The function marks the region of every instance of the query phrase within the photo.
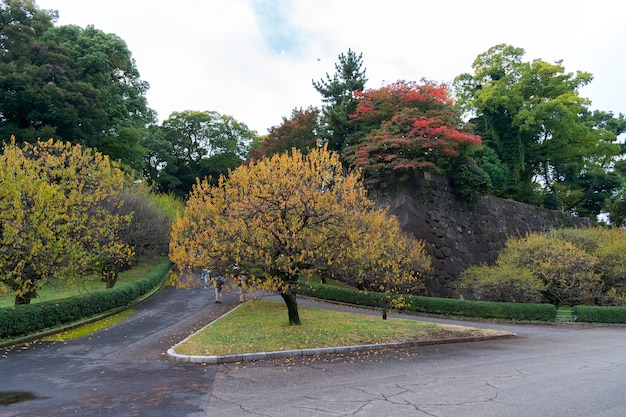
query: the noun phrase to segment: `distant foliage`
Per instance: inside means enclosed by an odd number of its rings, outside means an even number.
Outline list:
[[[468,298],[500,301],[516,299],[509,294],[517,293],[519,299],[526,298],[516,291],[528,292],[530,299],[540,300],[535,297],[541,295],[541,301],[553,303],[558,306],[563,304],[610,305],[625,305],[626,298],[626,230],[596,227],[584,229],[560,229],[545,233],[534,233],[522,238],[510,238],[504,250],[500,251],[495,266],[478,266],[467,268],[459,282],[458,290],[461,295]]]
[[[283,119],[282,124],[269,129],[268,135],[259,143],[258,147],[254,147],[250,149],[250,158],[255,160],[290,151],[295,148],[305,154],[311,149],[318,147],[320,124],[320,113],[319,109],[310,107],[305,110],[294,110],[290,119]]]
[[[257,139],[257,133],[232,117],[213,111],[183,111],[173,113],[158,127],[153,127],[143,139],[142,146],[148,150],[145,155],[143,175],[160,192],[173,194],[180,198],[185,198],[199,178],[211,177],[216,183],[218,178],[241,165],[248,154],[250,144]]]
[[[469,300],[527,303],[535,303],[543,301],[543,294],[546,289],[546,284],[528,269],[517,267],[513,265],[504,264],[491,267],[485,265],[479,266],[471,266],[464,272],[459,280],[457,290],[462,297]]]
[[[614,199],[617,191],[624,189],[624,172],[619,173],[618,166],[626,151],[619,138],[626,130],[625,115],[589,109],[590,101],[580,95],[580,90],[592,81],[593,75],[584,71],[567,72],[561,61],[546,61],[539,59],[524,61],[524,49],[504,44],[499,44],[478,55],[472,65],[473,72],[459,75],[453,83],[457,103],[471,118],[475,133],[481,136],[485,147],[496,153],[500,163],[506,167],[506,181],[504,185],[494,184],[498,195],[550,208],[568,211],[594,219],[602,212],[612,212],[605,203]]]
[[[346,147],[351,144],[351,137],[358,128],[356,123],[351,117],[357,107],[356,95],[364,90],[367,81],[366,70],[363,66],[362,55],[348,49],[347,53],[339,54],[338,61],[335,65],[335,72],[332,77],[327,72],[325,78],[318,81],[313,81],[313,87],[322,95],[322,118],[321,129],[319,133],[322,142],[326,144],[329,150],[339,152],[341,157]]]
[[[139,142],[143,129],[156,119],[154,112],[148,108],[145,95],[149,87],[148,83],[142,80],[131,53],[123,40],[114,34],[109,34],[90,26],[83,28],[73,25],[54,26],[59,13],[41,9],[31,0],[4,0],[0,5],[0,140],[7,140],[13,135],[18,143],[26,142],[33,143],[50,138],[67,141],[95,149],[136,169],[140,168],[142,151]]]

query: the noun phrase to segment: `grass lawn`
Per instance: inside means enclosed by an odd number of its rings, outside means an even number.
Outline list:
[[[288,326],[286,306],[281,302],[258,300],[240,306],[229,314],[194,335],[175,349],[178,354],[202,356],[211,355],[221,355],[341,346],[421,340],[429,340],[454,337],[496,335],[505,333],[496,331],[421,322],[413,320],[391,318],[385,321],[379,316],[372,316],[341,312],[326,309],[299,306],[299,314],[302,322],[302,326]]]
[[[39,296],[31,301],[31,303],[37,303],[56,299],[67,298],[76,295],[99,290],[105,290],[105,283],[100,281],[99,276],[95,275],[85,276],[81,282],[73,285],[69,285],[65,282],[53,279],[46,282],[42,288],[37,291]],[[140,259],[135,267],[129,270],[121,272],[116,287],[122,287],[148,274],[159,264],[166,259],[163,257],[151,259]],[[4,293],[0,293],[0,308],[14,306],[15,301],[14,296],[9,292]]]

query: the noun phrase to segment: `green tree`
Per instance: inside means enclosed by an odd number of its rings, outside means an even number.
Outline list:
[[[374,204],[367,199],[358,174],[353,172],[345,174],[337,154],[315,148],[305,156],[299,151],[274,155],[239,167],[228,178],[222,177],[218,185],[212,185],[206,180],[196,184],[188,200],[185,212],[173,225],[170,257],[180,270],[179,283],[195,268],[208,266],[219,273],[231,273],[233,264],[238,266],[238,272],[251,278],[253,287],[279,292],[286,304],[290,324],[300,325],[296,297],[299,279],[303,271],[325,269],[330,265],[342,265],[345,270],[372,272],[385,268],[376,262],[365,264],[360,254],[378,253],[381,260],[389,258],[394,267],[386,271],[397,273],[399,277],[416,277],[417,271],[408,271],[414,264],[400,262],[401,258],[369,248],[373,238],[379,237],[368,232],[383,230],[385,238],[392,236],[391,230],[399,231],[399,227],[386,227],[396,219],[372,211],[380,227],[362,227]],[[402,253],[416,253],[410,248]],[[410,244],[419,245],[415,239]]]
[[[148,107],[145,95],[149,88],[149,84],[141,79],[134,59],[125,42],[115,34],[108,34],[91,26],[84,29],[71,25],[52,28],[44,34],[43,39],[55,43],[64,48],[80,71],[78,80],[98,89],[97,107],[106,114],[106,124],[104,130],[86,140],[84,144],[110,156],[114,159],[120,159],[136,168],[142,151],[138,144],[144,128],[155,120],[155,113]]]
[[[244,124],[227,115],[221,115],[214,111],[185,111],[172,113],[159,129],[151,131],[149,136],[145,138],[143,144],[148,149],[145,171],[149,180],[155,183],[159,191],[172,192],[181,197],[185,196],[191,189],[197,178],[212,176],[218,179],[221,174],[227,174],[229,169],[234,169],[242,163],[248,155],[249,146],[257,137],[256,132],[250,129]]]
[[[78,141],[85,140],[104,128],[104,113],[98,110],[95,105],[97,90],[90,85],[77,81],[78,69],[65,50],[55,43],[43,39],[46,32],[52,29],[56,14],[41,10],[32,1],[22,0],[3,1],[0,11],[1,15],[0,40],[2,47],[0,58],[0,133],[5,141],[14,134],[20,142],[27,141],[34,142],[39,137],[65,136],[66,138]]]
[[[501,44],[493,47],[477,57],[473,64],[474,74],[463,74],[456,78],[454,83],[458,101],[467,112],[476,116],[476,133],[482,136],[484,144],[494,150],[507,168],[509,176],[504,196],[531,203],[545,203],[556,208],[584,211],[580,206],[597,190],[598,178],[608,171],[615,160],[622,152],[616,138],[623,131],[624,115],[616,117],[609,113],[591,113],[588,109],[589,101],[579,96],[579,89],[592,81],[592,75],[585,72],[567,73],[561,62],[551,63],[540,60],[523,62],[524,49]]]
[[[335,64],[335,73],[332,77],[327,73],[326,78],[318,81],[313,81],[313,86],[322,96],[323,107],[322,112],[322,119],[323,131],[320,136],[328,142],[328,148],[335,151],[342,152],[345,146],[350,145],[350,137],[354,130],[354,123],[350,117],[356,110],[357,104],[355,93],[364,90],[367,79],[365,75],[366,70],[363,66],[362,59],[362,53],[358,55],[349,48],[346,54],[341,53],[338,57],[339,62]]]
[[[40,10],[31,0],[5,0],[1,10],[0,39],[3,47],[0,62],[0,134],[6,138],[14,134],[19,142],[33,142],[40,138],[54,137],[58,140],[67,140],[94,148],[139,169],[142,150],[138,144],[144,128],[155,119],[153,111],[148,108],[145,96],[149,85],[140,79],[138,70],[125,42],[114,34],[107,34],[90,26],[85,29],[74,26],[54,27],[57,12]]]
[[[46,279],[54,277],[71,283],[79,279],[88,268],[111,269],[128,262],[133,250],[121,241],[116,232],[131,220],[125,216],[119,216],[106,209],[106,203],[123,188],[125,179],[121,170],[105,156],[77,145],[50,140],[19,146],[13,141],[5,144],[0,159],[0,285],[4,290],[9,289],[15,296],[17,304],[29,303]]]
[[[157,192],[164,193],[173,193],[180,187],[182,183],[178,176],[179,163],[174,153],[173,144],[166,139],[164,129],[160,126],[155,125],[148,128],[141,140],[141,145],[145,150],[143,155],[142,172],[143,178],[145,178]]]
[[[619,175],[621,179],[621,188],[615,191],[611,198],[606,201],[605,207],[611,224],[616,227],[626,227],[626,160],[620,160],[615,163],[615,170]],[[622,152],[626,154],[626,143],[622,143]]]

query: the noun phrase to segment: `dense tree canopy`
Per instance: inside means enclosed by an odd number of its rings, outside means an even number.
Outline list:
[[[584,72],[568,73],[560,62],[550,63],[540,60],[523,62],[524,49],[498,44],[479,56],[473,63],[474,74],[462,74],[454,80],[458,99],[466,111],[475,116],[476,132],[483,137],[483,143],[495,151],[500,160],[508,169],[507,187],[501,195],[532,203],[542,203],[549,207],[576,211],[585,214],[598,215],[601,205],[589,203],[591,197],[600,193],[605,197],[614,192],[616,185],[611,173],[615,160],[623,152],[616,138],[626,130],[626,122],[623,115],[617,117],[605,112],[591,112],[588,107],[590,103],[579,95],[579,89],[592,81],[592,75]]]
[[[114,272],[132,256],[132,248],[119,239],[117,232],[130,221],[129,216],[117,215],[106,209],[106,205],[124,186],[125,178],[117,165],[110,162],[107,157],[77,145],[51,140],[19,146],[14,142],[4,144],[3,152],[0,156],[0,288],[9,289],[15,295],[17,304],[28,303],[47,278],[53,277],[71,282],[79,279],[88,267]]]
[[[626,230],[616,228],[596,227],[582,229],[578,228],[560,229],[545,233],[531,233],[524,237],[517,237],[509,239],[505,248],[499,252],[494,266],[472,266],[465,271],[459,282],[458,290],[464,297],[486,301],[549,302],[558,306],[582,304],[591,305],[626,305],[626,260],[623,255],[626,248]]]
[[[6,141],[13,134],[18,142],[33,142],[40,138],[55,138],[89,146],[136,167],[140,160],[141,150],[138,146],[142,128],[154,121],[154,114],[147,106],[145,95],[149,85],[140,79],[134,60],[124,41],[115,35],[105,33],[92,27],[84,29],[74,26],[55,27],[56,12],[41,10],[31,0],[3,0],[0,6],[0,40],[2,48],[0,58],[0,136]]]
[[[171,192],[182,197],[190,191],[197,178],[212,177],[216,180],[221,175],[241,165],[247,156],[251,143],[257,139],[257,134],[244,124],[227,115],[222,115],[213,111],[184,111],[174,113],[158,127],[154,127],[144,138],[142,144],[147,150],[145,156],[144,175],[155,184],[157,189],[162,192]]]
[[[372,203],[365,196],[365,191],[356,172],[345,175],[337,154],[318,148],[312,150],[304,157],[300,151],[279,154],[239,167],[228,178],[222,177],[216,187],[205,180],[195,186],[188,200],[185,213],[173,226],[170,256],[184,275],[195,267],[207,267],[219,274],[229,274],[233,265],[238,265],[238,273],[244,274],[262,288],[279,292],[287,305],[290,324],[300,324],[296,300],[298,280],[305,270],[332,272],[345,276],[346,271],[362,271],[363,277],[376,281],[386,289],[395,289],[396,285],[384,285],[381,281],[392,278],[376,271],[393,272],[393,278],[407,283],[424,279],[424,270],[429,264],[418,241],[413,239],[401,240],[399,227],[393,226],[395,219],[372,209]],[[379,239],[381,232],[387,242],[403,242],[408,245],[402,253],[385,252],[385,246],[372,245],[373,239]],[[417,262],[405,262],[407,254],[416,255]]]

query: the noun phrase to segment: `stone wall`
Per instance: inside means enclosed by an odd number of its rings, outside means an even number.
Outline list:
[[[590,222],[586,219],[576,218],[564,212],[551,210],[510,200],[506,200],[490,196],[479,197],[474,203],[457,200],[446,179],[421,172],[408,180],[402,181],[392,177],[369,188],[369,196],[380,206],[390,206],[390,213],[398,218],[404,230],[425,241],[427,250],[433,258],[435,277],[427,283],[430,295],[450,297],[454,296],[456,279],[467,266],[495,261],[498,251],[503,248],[507,239],[512,236],[523,236],[530,232],[544,231],[555,228],[589,226]]]

